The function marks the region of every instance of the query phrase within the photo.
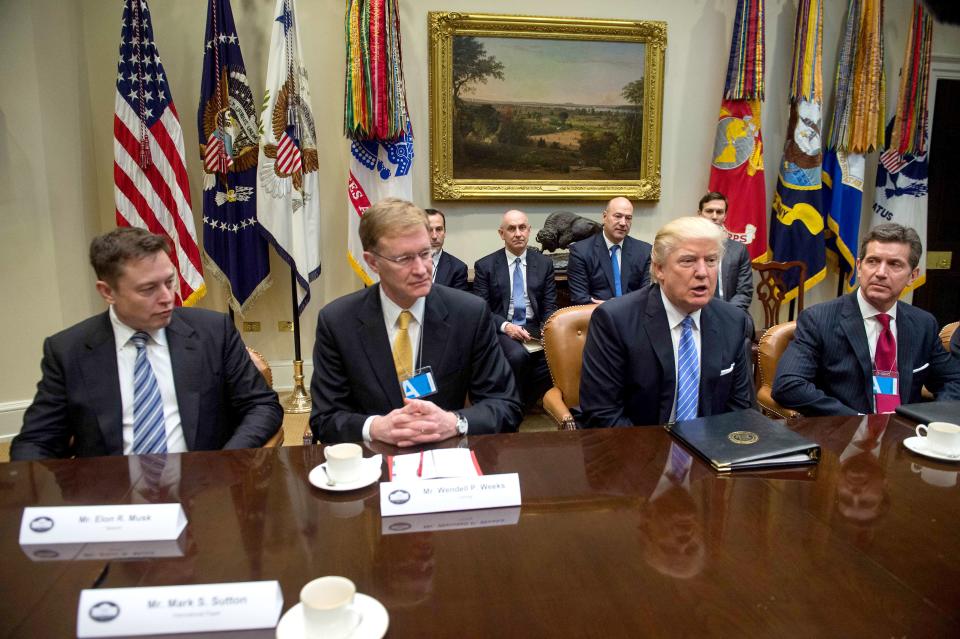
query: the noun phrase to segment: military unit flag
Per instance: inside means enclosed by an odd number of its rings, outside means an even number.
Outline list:
[[[310,284],[320,273],[320,214],[317,139],[306,72],[303,65],[294,0],[276,0],[267,72],[266,89],[261,117],[257,188],[257,217],[267,238],[281,257],[292,269],[297,285],[297,299],[298,313],[302,313],[310,298]]]
[[[723,193],[728,201],[728,214],[725,224],[731,239],[745,243],[752,260],[761,261],[767,258],[766,197],[763,158],[763,142],[761,132],[761,106],[763,99],[764,45],[764,0],[738,0],[724,93],[717,125],[710,175],[709,190]]]
[[[778,182],[772,206],[770,243],[774,260],[782,262],[798,260],[806,263],[807,277],[804,290],[808,290],[824,279],[826,272],[821,181],[822,147],[821,138],[822,87],[822,8],[820,0],[800,0],[796,25],[790,101],[790,112],[783,155],[779,168]],[[799,285],[799,272],[788,271],[787,288],[783,293],[786,300],[792,300],[797,296]]]
[[[170,257],[178,273],[177,304],[192,305],[206,293],[202,263],[194,224],[186,165],[182,130],[155,42],[147,0],[124,0],[116,84],[114,124],[114,171],[116,218],[117,226],[137,226],[167,237],[171,247]]]
[[[208,0],[208,6],[201,91],[198,112],[199,150],[204,169],[203,186],[203,247],[215,266],[214,271],[229,285],[229,304],[242,314],[270,283],[268,246],[257,221],[256,180],[259,136],[255,102],[249,85],[229,0]]]
[[[347,186],[348,216],[347,261],[361,281],[368,285],[376,281],[376,276],[364,262],[358,230],[363,213],[369,206],[389,196],[412,200],[413,135],[407,110],[403,77],[398,4],[396,0],[347,0],[345,22],[347,37],[347,55],[345,81],[345,134],[350,140],[350,169]]]

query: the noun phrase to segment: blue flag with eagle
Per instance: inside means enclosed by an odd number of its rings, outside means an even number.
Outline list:
[[[229,286],[229,305],[242,314],[270,284],[268,246],[260,231],[256,213],[256,187],[259,133],[255,105],[247,77],[229,0],[208,0],[208,6],[202,81],[198,114],[200,153],[203,164],[203,246],[207,255],[214,264],[217,276]]]

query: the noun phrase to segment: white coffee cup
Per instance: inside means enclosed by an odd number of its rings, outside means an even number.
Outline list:
[[[947,455],[960,455],[960,426],[945,422],[931,422],[927,425],[919,424],[915,430],[917,437],[923,437],[924,446],[932,452]]]
[[[362,615],[354,606],[356,588],[353,582],[345,577],[335,576],[325,576],[307,583],[301,590],[300,597],[303,613],[305,636],[309,639],[338,639],[349,636],[359,625],[362,620]]]
[[[912,462],[911,467],[913,472],[920,474],[922,480],[929,485],[944,488],[951,488],[957,484],[957,471],[947,471],[926,467]]]
[[[331,480],[338,483],[349,483],[360,479],[362,467],[362,449],[359,445],[351,443],[342,443],[325,447],[324,452],[327,472]]]

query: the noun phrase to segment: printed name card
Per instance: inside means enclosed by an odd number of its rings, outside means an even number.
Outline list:
[[[403,515],[520,506],[521,500],[518,474],[512,473],[475,477],[426,480],[405,480],[380,483],[381,516],[385,517]]]
[[[168,540],[177,539],[186,525],[187,520],[180,503],[165,504],[117,505],[53,507],[29,507],[24,509],[20,531],[19,544],[53,544]]]
[[[81,590],[78,608],[77,637],[105,637],[255,629],[276,627],[283,604],[282,593],[278,581],[263,581],[156,587],[97,589]]]
[[[156,558],[183,557],[185,553],[183,546],[185,535],[173,540],[157,540],[153,541],[57,544],[22,544],[21,549],[32,561],[133,560]]]
[[[518,524],[521,509],[517,507],[504,508],[399,516],[381,519],[381,533],[385,535],[421,532],[436,532],[447,530],[511,525]]]

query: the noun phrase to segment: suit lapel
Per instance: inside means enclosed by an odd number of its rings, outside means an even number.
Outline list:
[[[706,416],[712,414],[712,389],[718,380],[721,367],[729,363],[720,361],[720,348],[721,342],[717,318],[709,304],[701,311],[700,322],[701,339],[700,348],[700,361],[701,359],[699,394],[699,416]]]
[[[166,332],[169,352],[182,430],[188,450],[196,450],[197,442],[200,404],[199,399],[199,390],[201,386],[200,373],[206,369],[202,360],[201,346],[198,336],[192,327],[180,318],[175,311]]]
[[[610,256],[609,251],[606,246],[606,242],[602,231],[595,236],[595,254],[605,275],[607,282],[611,292],[611,297],[615,296],[616,288],[614,282]],[[621,282],[626,281],[622,274],[621,268]],[[621,264],[625,261],[621,254]]]
[[[855,297],[859,293],[855,291],[846,296],[841,313],[841,328],[860,365],[864,383],[862,390],[865,406],[872,407],[872,365],[866,333],[864,327],[864,321]]]
[[[452,327],[449,322],[448,311],[439,294],[432,290],[425,300],[424,321],[422,329],[422,366],[431,366],[435,379],[442,372],[448,346],[452,336]]]
[[[380,298],[380,287],[376,285],[368,288],[359,317],[363,337],[361,344],[369,365],[380,386],[387,403],[394,408],[401,408],[403,404],[400,386],[394,367],[392,349],[387,335]]]
[[[118,371],[116,346],[113,332],[108,313],[103,313],[100,325],[88,335],[85,344],[87,355],[81,359],[80,364],[89,398],[90,405],[96,407],[97,421],[106,446],[107,452],[113,454],[123,454],[122,421],[122,403]]]
[[[913,338],[915,333],[912,319],[904,310],[905,305],[897,301],[897,356],[899,392],[902,403],[910,403],[911,395],[913,368]]]
[[[436,272],[434,276],[434,280],[436,283],[443,284],[445,280],[444,281],[444,277],[445,265],[447,256],[445,252],[441,252],[440,256],[437,263]]]
[[[494,261],[495,275],[501,295],[502,311],[504,317],[508,314],[512,293],[509,272],[511,265],[508,261],[504,251],[499,251],[497,256]]]
[[[652,347],[656,354],[663,372],[659,401],[661,422],[666,423],[669,419],[674,400],[676,385],[676,371],[671,334],[659,286],[655,286],[648,289],[649,293],[646,311],[646,320],[643,324],[643,328],[647,333]]]
[[[632,253],[633,247],[629,237],[625,237],[621,245],[620,266],[622,294],[630,292],[628,289],[628,282],[630,282],[631,271]],[[611,270],[611,283],[612,281],[612,263],[608,256],[608,262],[611,262],[610,268]]]
[[[540,276],[537,263],[532,252],[528,248],[527,257],[526,273],[527,277],[525,283],[527,293],[533,312],[533,318],[527,318],[528,324],[539,324],[540,312],[535,294],[531,283],[539,281]]]

